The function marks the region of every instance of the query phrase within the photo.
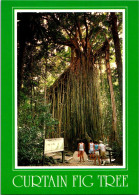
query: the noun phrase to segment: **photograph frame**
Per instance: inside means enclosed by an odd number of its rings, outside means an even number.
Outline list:
[[[17,93],[18,95],[17,86],[17,41],[17,23],[16,25],[17,18],[17,14],[20,13],[45,13],[43,12],[50,13],[48,12],[55,13],[63,13],[67,12],[70,13],[74,12],[78,13],[92,12],[96,12],[100,13],[107,12],[117,12],[122,13],[123,17],[122,19],[123,27],[123,45],[122,43],[123,51],[123,96],[123,106],[122,104],[123,119],[122,124],[123,122],[123,165],[118,166],[114,166],[102,167],[98,166],[94,167],[92,165],[91,169],[98,169],[96,168],[103,169],[112,169],[114,168],[119,169],[117,168],[123,169],[127,169],[126,154],[127,154],[126,150],[126,141],[127,133],[129,132],[125,132],[125,9],[111,9],[113,8],[107,9],[86,9],[88,10],[82,9],[62,9],[64,10],[58,9],[36,9],[32,8],[28,9],[14,9],[13,7],[14,21],[14,26],[13,28],[15,33],[13,33],[14,35],[13,42],[14,46],[13,47],[15,52],[14,59],[14,63],[16,64],[12,65],[16,68],[14,68],[15,76],[15,113],[15,133],[14,131],[15,148],[13,152],[13,154],[15,150],[15,165],[12,166],[16,168],[15,169],[55,169],[55,166],[54,167],[44,166],[19,166],[17,165],[18,151],[17,152],[18,144],[18,132],[17,130],[18,116],[17,112],[18,108],[18,100]],[[77,166],[57,166],[56,168],[59,169],[78,169],[82,168],[86,169],[91,167],[88,166],[79,167]],[[13,79],[14,81],[14,76]]]
[[[125,166],[121,169],[120,167],[108,169],[103,170],[103,167],[94,169],[87,167],[88,168],[71,169],[61,168],[53,167],[53,170],[49,167],[41,168],[35,167],[35,169],[32,168],[22,167],[18,169],[15,163],[17,157],[14,152],[17,146],[15,143],[16,138],[15,135],[15,128],[17,119],[15,114],[15,106],[16,108],[15,98],[17,94],[15,94],[16,88],[14,79],[17,78],[15,67],[15,50],[13,50],[15,35],[14,21],[15,19],[14,10],[26,9],[27,6],[31,7],[32,1],[26,2],[10,1],[2,1],[2,56],[1,81],[2,89],[1,91],[2,95],[1,102],[2,124],[1,137],[2,135],[1,143],[2,147],[1,152],[2,156],[1,173],[2,171],[1,178],[2,194],[12,194],[10,193],[18,194],[61,194],[61,187],[55,186],[37,188],[29,186],[30,187],[19,187],[20,185],[17,176],[21,176],[20,179],[26,176],[37,176],[46,175],[55,178],[59,175],[59,170],[62,177],[66,176],[67,181],[67,185],[62,187],[63,191],[62,194],[85,194],[83,193],[92,194],[122,194],[120,193],[129,194],[138,194],[138,162],[131,162],[131,149],[129,145],[130,140],[134,139],[136,148],[133,151],[136,158],[138,154],[138,122],[136,116],[138,116],[137,104],[138,100],[138,91],[137,93],[138,85],[138,59],[136,50],[138,47],[138,28],[136,27],[134,40],[135,48],[131,53],[131,41],[130,39],[133,34],[131,27],[132,22],[130,18],[133,11],[130,10],[137,5],[138,1],[117,2],[111,1],[101,1],[97,2],[89,1],[86,4],[85,1],[68,2],[64,1],[55,1],[55,7],[51,1],[43,2],[38,2],[34,1],[34,7],[38,9],[42,8],[50,10],[57,9],[84,9],[82,8],[89,9],[104,7],[108,9],[113,9],[110,7],[116,7],[116,9],[125,9],[125,84],[125,92],[126,96],[125,103],[125,124],[126,130],[125,143]],[[111,176],[116,180],[117,175],[128,176],[123,178],[126,184],[119,186],[102,186],[100,180],[104,177],[97,177],[101,175],[106,176]],[[92,186],[78,185],[73,187],[73,177],[74,175],[85,177],[89,175],[88,180],[92,179]],[[131,55],[135,52],[134,57],[135,55],[134,61],[135,67],[133,71],[131,68]],[[4,27],[5,17],[7,10],[11,11],[7,15],[8,22],[6,27]],[[134,13],[135,17],[134,25],[136,25],[138,13],[137,14],[138,7]],[[133,99],[129,93],[132,90],[135,97],[135,102],[131,103]],[[133,123],[133,118],[130,113],[131,111],[135,111],[135,119]],[[134,125],[132,129],[136,129],[134,135],[132,135],[131,125]],[[19,186],[14,185],[15,179]],[[10,36],[8,37],[7,30],[9,29]],[[9,133],[8,137],[6,134],[5,128]],[[9,58],[5,59],[5,53]],[[131,80],[134,86],[132,89]],[[7,149],[3,146],[8,145]],[[6,189],[7,184],[10,188]],[[7,123],[6,122],[7,117],[9,119]],[[133,178],[135,178],[135,183],[133,182]],[[8,172],[10,173],[10,177],[8,176]],[[8,40],[4,41],[5,37]],[[8,53],[6,52],[8,47]],[[6,71],[9,73],[6,75]],[[128,75],[130,71],[131,75]],[[5,113],[5,109],[8,111]]]

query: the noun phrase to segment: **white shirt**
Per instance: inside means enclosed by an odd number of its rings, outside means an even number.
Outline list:
[[[79,151],[84,151],[84,143],[79,143]]]
[[[106,148],[104,144],[102,143],[98,145],[100,146],[99,147],[101,151],[105,152],[106,150]]]
[[[93,150],[93,145],[95,144],[91,143],[90,144],[90,150]]]

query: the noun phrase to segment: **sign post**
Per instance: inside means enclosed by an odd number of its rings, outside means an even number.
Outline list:
[[[64,163],[65,159],[64,144],[64,138],[54,138],[50,139],[45,139],[44,142],[44,151],[43,164],[44,166],[44,158],[46,154],[51,153],[58,152],[62,152],[62,163]]]

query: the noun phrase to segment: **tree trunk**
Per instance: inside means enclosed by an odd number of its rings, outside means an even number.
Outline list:
[[[47,55],[45,61],[46,61],[45,65],[44,74],[44,83],[45,81],[44,88],[44,106],[46,107],[47,93],[46,94],[47,90],[47,80],[46,82],[47,74]],[[44,139],[48,138],[47,137],[47,134],[46,129],[47,131],[46,126],[45,120],[46,114],[46,113],[44,113]]]
[[[120,44],[120,40],[118,35],[117,22],[117,17],[113,11],[110,16],[111,18],[111,29],[114,43],[115,49],[115,54],[117,67],[118,77],[120,91],[121,101],[122,103],[122,60],[121,53]]]
[[[110,69],[109,54],[109,43],[107,43],[106,50],[106,65],[107,75],[110,91],[111,100],[112,110],[112,123],[113,133],[112,138],[115,142],[115,139],[117,142],[117,120],[116,111],[116,107],[114,93],[112,81],[111,68]]]

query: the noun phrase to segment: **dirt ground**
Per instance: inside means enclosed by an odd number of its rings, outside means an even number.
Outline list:
[[[77,154],[77,150],[75,153],[67,153],[65,156],[65,161],[64,163],[60,162],[57,162],[57,164],[53,164],[52,166],[95,166],[93,167],[98,166],[119,166],[119,165],[114,163],[110,163],[110,162],[109,158],[105,159],[105,164],[101,165],[103,164],[99,165],[98,160],[96,161],[96,165],[94,165],[94,159],[92,159],[90,160],[87,154],[84,155],[85,159],[85,162],[81,161],[83,162],[80,162],[80,159]],[[59,159],[63,160],[62,159],[62,157],[61,153],[58,153],[52,157],[56,160]]]
[[[99,165],[98,162],[95,166],[94,164],[94,161],[90,160],[92,161],[78,162],[80,161],[76,162],[78,161],[74,162],[76,161],[71,161],[68,163],[59,163],[53,166],[94,166],[94,167],[97,166],[119,166],[112,163],[111,164]]]

